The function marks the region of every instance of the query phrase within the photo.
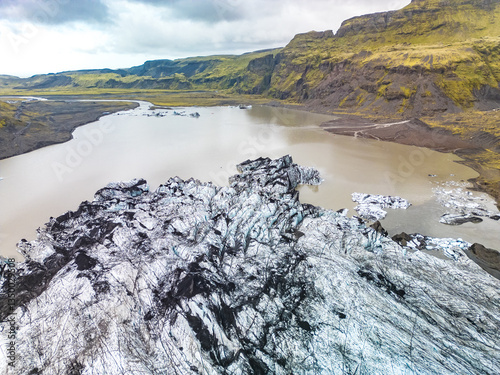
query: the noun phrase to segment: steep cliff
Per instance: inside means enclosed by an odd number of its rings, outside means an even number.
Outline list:
[[[446,0],[418,0],[400,10],[357,17],[345,21],[334,37],[331,33],[328,37],[314,33],[298,35],[281,51],[279,63],[274,73],[270,94],[283,98],[289,98],[319,106],[351,112],[379,115],[385,113],[398,114],[409,117],[459,111],[470,108],[491,109],[499,106],[500,58],[500,1]]]
[[[174,60],[154,60],[129,69],[67,72],[49,76],[38,76],[19,81],[0,78],[5,87],[30,90],[59,87],[93,89],[127,89],[228,90],[235,93],[258,94],[274,98],[285,99],[331,110],[377,115],[391,114],[396,116],[411,117],[457,112],[473,108],[482,110],[496,108],[500,101],[500,0],[417,0],[400,10],[355,17],[345,21],[335,35],[332,31],[312,32],[296,35],[284,49],[254,52],[238,56],[220,56],[196,57]]]

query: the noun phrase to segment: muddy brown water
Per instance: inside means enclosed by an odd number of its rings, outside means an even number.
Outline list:
[[[178,108],[174,110],[149,111],[149,103],[143,103],[138,109],[104,117],[75,131],[73,140],[0,161],[0,237],[0,255],[21,259],[16,250],[16,244],[22,237],[32,241],[36,236],[36,229],[46,223],[51,216],[56,217],[68,210],[76,210],[80,202],[92,199],[95,192],[109,182],[143,177],[148,181],[152,189],[174,176],[197,179],[227,186],[227,177],[238,172],[234,165],[245,160],[265,156],[276,158],[290,153],[297,164],[318,168],[325,181],[320,187],[300,187],[301,201],[332,209],[348,208],[354,214],[351,192],[402,196],[413,204],[409,210],[389,210],[388,217],[381,223],[393,234],[403,231],[441,237],[458,237],[471,242],[479,242],[489,247],[500,248],[499,223],[485,218],[484,223],[449,227],[438,222],[445,209],[436,201],[432,189],[442,182],[466,180],[478,176],[475,171],[455,162],[460,159],[452,154],[440,153],[416,147],[329,134],[318,126],[333,117],[288,109],[257,106],[248,109],[240,109],[236,107]],[[194,112],[199,112],[200,118],[190,117]]]

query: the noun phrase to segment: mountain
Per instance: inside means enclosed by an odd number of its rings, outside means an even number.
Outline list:
[[[105,69],[63,72],[26,78],[0,76],[0,94],[43,95],[112,95],[116,97],[143,99],[165,105],[184,105],[192,102],[199,105],[222,104],[220,96],[234,96],[236,101],[241,100],[239,94],[252,95],[260,100],[280,100],[288,104],[299,104],[310,110],[330,113],[354,115],[370,121],[406,120],[419,119],[418,123],[461,138],[460,142],[469,144],[466,150],[455,151],[472,167],[482,175],[475,182],[477,187],[491,194],[500,203],[500,112],[496,111],[500,106],[500,0],[413,0],[409,5],[399,10],[355,17],[345,21],[334,35],[333,31],[310,32],[297,35],[283,48],[253,52],[237,56],[227,55],[148,61],[139,66],[115,70]],[[400,137],[396,134],[382,139],[397,142]],[[424,136],[420,133],[405,137],[411,140]],[[184,93],[183,99],[176,98],[172,91]],[[203,91],[208,98],[195,99]],[[405,133],[412,130],[410,126],[402,126]]]
[[[441,1],[421,0],[413,2],[401,10],[358,17],[345,21],[335,35],[320,33],[308,33],[296,36],[281,53],[280,61],[274,72],[271,91],[273,95],[349,112],[360,111],[369,114],[399,113],[407,117],[457,111],[474,107],[488,109],[498,106],[500,95],[499,85],[500,79],[500,1],[471,1],[457,0]]]
[[[484,272],[465,255],[467,251],[492,255],[480,246],[456,240],[400,235],[397,243],[386,235],[380,225],[374,229],[355,217],[301,203],[296,185],[322,182],[317,170],[294,164],[289,155],[276,160],[259,159],[239,164],[240,173],[230,178],[230,186],[222,187],[192,179],[172,178],[152,192],[144,179],[110,184],[97,192],[94,200],[56,218],[40,229],[36,240],[19,244],[27,260],[18,265],[17,273],[9,272],[0,289],[1,338],[15,334],[14,363],[5,349],[0,351],[1,374],[214,374],[388,374],[440,374],[498,374],[500,370],[500,281]],[[15,298],[8,297],[13,283],[17,286]],[[425,252],[414,247],[419,242]]]
[[[388,113],[405,117],[432,115],[447,112],[451,113],[474,108],[482,110],[496,108],[500,100],[500,0],[414,0],[406,7],[400,10],[357,17],[344,21],[336,34],[330,31],[299,34],[283,49],[250,53],[239,56],[215,56],[170,60],[149,61],[140,66],[127,69],[67,72],[47,76],[37,76],[14,83],[10,82],[7,87],[25,90],[35,90],[53,88],[122,89],[228,90],[235,93],[255,94],[302,103],[316,108],[381,116]]]
[[[25,79],[3,79],[0,75],[0,88],[23,91],[56,89],[56,91],[92,93],[96,90],[107,90],[111,89],[126,90],[149,90],[153,89],[170,90],[230,90],[247,93],[260,94],[267,89],[274,64],[272,58],[269,66],[264,74],[261,66],[280,49],[259,51],[240,55],[226,55],[202,57],[195,57],[173,60],[159,60],[147,61],[142,65],[130,68],[116,70],[106,69],[70,71],[46,75],[38,75]]]

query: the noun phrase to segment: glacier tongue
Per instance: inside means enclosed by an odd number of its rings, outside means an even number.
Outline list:
[[[19,266],[16,318],[18,327],[16,368],[9,367],[6,360],[0,359],[0,373],[5,374],[398,374],[500,374],[500,283],[463,255],[454,259],[439,259],[419,251],[411,252],[357,219],[299,202],[298,184],[320,184],[319,172],[294,164],[289,156],[274,160],[263,158],[239,164],[240,174],[232,177],[229,188],[193,180],[171,179],[152,192],[144,180],[112,184],[97,192],[93,202],[83,202],[78,209],[51,220],[34,241],[19,244],[27,260]],[[2,289],[0,308],[2,321],[8,316]]]

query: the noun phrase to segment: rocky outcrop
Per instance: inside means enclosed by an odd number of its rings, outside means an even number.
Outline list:
[[[273,54],[270,54],[265,56],[251,60],[248,65],[247,68],[250,72],[258,74],[266,75],[267,74],[271,74],[274,68],[275,64],[275,60]]]
[[[268,90],[270,86],[273,72],[278,59],[275,58],[273,54],[269,54],[264,56],[250,60],[246,69],[253,75],[257,77],[252,86],[249,90],[245,91],[252,94],[261,94]]]
[[[110,184],[96,193],[94,201],[82,203],[78,210],[52,219],[33,241],[19,244],[27,260],[18,266],[18,304],[14,314],[3,311],[1,320],[13,315],[18,327],[16,368],[7,367],[7,361],[0,360],[0,372],[8,374],[104,373],[109,374],[193,374],[386,373],[389,365],[393,373],[460,374],[500,373],[500,281],[488,276],[458,248],[454,258],[440,259],[400,244],[385,236],[383,228],[376,230],[340,213],[300,203],[296,186],[322,182],[317,171],[294,164],[289,156],[275,160],[259,159],[242,163],[228,188],[174,177],[152,192],[144,179]],[[5,302],[5,285],[0,302]]]
[[[467,255],[486,271],[500,280],[500,252],[496,250],[487,248],[480,244],[474,243],[466,252]]]
[[[352,18],[344,21],[336,34],[337,37],[344,37],[355,36],[360,33],[376,40],[381,36],[384,37],[383,32],[389,29],[394,30],[398,30],[398,35],[402,37],[406,35],[415,36],[414,32],[417,31],[412,28],[412,33],[408,33],[405,29],[408,23],[418,23],[421,27],[417,32],[421,35],[425,35],[430,32],[437,31],[447,36],[443,33],[443,29],[448,29],[453,26],[462,28],[464,24],[476,21],[472,18],[464,22],[457,19],[451,22],[443,16],[443,9],[450,8],[452,12],[458,7],[468,7],[469,10],[476,10],[491,11],[499,1],[497,0],[445,0],[441,1],[433,0],[413,0],[410,5],[400,10],[369,14]]]
[[[362,62],[370,52],[360,52],[360,53],[340,62],[332,65],[318,84],[308,88],[306,104],[313,108],[323,107],[337,108],[348,113],[357,111],[380,115],[401,113],[405,118],[425,116],[431,116],[439,113],[460,111],[459,107],[436,83],[441,73],[422,66],[406,67],[402,66],[388,67],[385,61],[378,61]]]
[[[376,34],[378,32],[382,31],[388,27],[392,20],[392,17],[398,12],[394,11],[389,12],[382,12],[366,15],[355,17],[347,20],[343,22],[341,26],[335,35],[338,37],[343,37],[351,35],[359,34],[359,32]]]

